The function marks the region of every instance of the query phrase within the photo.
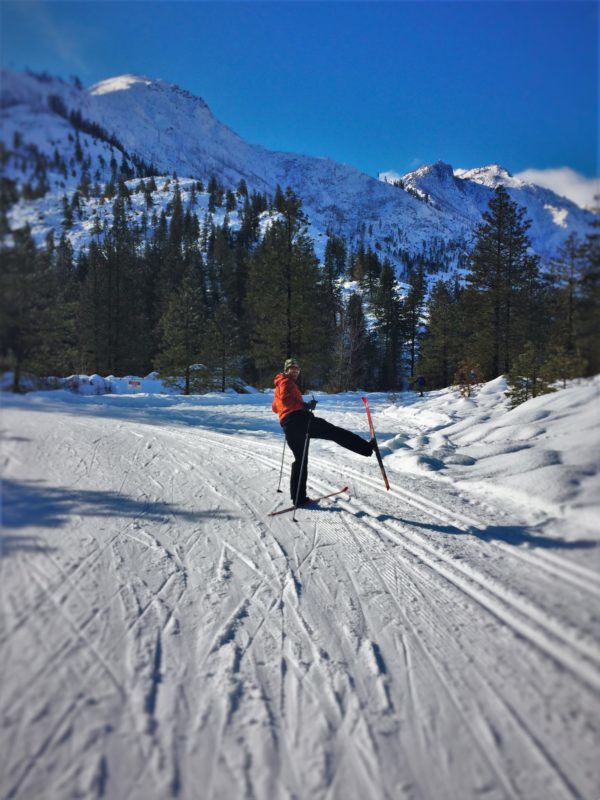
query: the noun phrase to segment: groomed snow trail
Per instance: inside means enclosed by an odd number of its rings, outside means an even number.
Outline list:
[[[90,398],[77,404],[47,398],[7,400],[2,414],[3,528],[0,574],[2,680],[0,684],[0,797],[5,798],[197,798],[450,799],[461,798],[591,799],[598,796],[600,656],[597,633],[600,590],[595,543],[584,539],[552,540],[526,525],[516,509],[502,509],[435,479],[390,472],[391,492],[384,492],[377,464],[325,443],[311,443],[309,490],[327,492],[349,483],[349,493],[316,508],[269,519],[268,511],[289,498],[276,492],[283,440],[264,398],[229,410],[216,403]],[[334,409],[322,415],[358,431],[367,431],[363,414]]]

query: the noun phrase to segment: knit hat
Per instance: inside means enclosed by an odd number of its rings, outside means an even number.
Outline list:
[[[292,357],[291,357],[287,359],[286,360],[284,364],[284,372],[286,372],[290,367],[295,366],[299,367],[300,366],[296,358]]]

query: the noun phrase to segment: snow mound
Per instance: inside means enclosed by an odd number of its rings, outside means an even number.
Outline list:
[[[511,506],[524,505],[536,516],[570,517],[573,533],[580,527],[595,531],[600,513],[600,375],[591,379],[575,381],[565,389],[535,398],[510,411],[504,393],[507,385],[502,377],[483,385],[471,398],[461,398],[456,390],[448,389],[430,393],[422,402],[394,406],[386,411],[386,424],[393,418],[397,427],[406,429],[401,438],[398,433],[388,442],[383,442],[387,462],[399,471],[419,474],[435,472],[441,478],[487,495]]]

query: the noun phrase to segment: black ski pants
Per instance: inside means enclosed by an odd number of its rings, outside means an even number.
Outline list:
[[[372,455],[372,447],[371,443],[350,431],[334,425],[321,418],[313,416],[310,411],[300,410],[287,415],[281,424],[285,434],[287,443],[294,454],[294,460],[291,471],[290,488],[291,500],[295,502],[299,487],[299,503],[303,502],[306,498],[308,450],[303,470],[301,475],[302,460],[308,426],[310,421],[309,434],[309,439],[321,439],[330,440],[356,453],[367,457]]]

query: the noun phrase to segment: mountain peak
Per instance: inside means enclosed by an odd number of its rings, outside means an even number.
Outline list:
[[[92,95],[99,95],[128,90],[132,88],[138,84],[142,84],[148,86],[156,82],[146,77],[128,74],[118,76],[103,80],[90,87],[89,92]]]
[[[453,168],[451,165],[441,160],[437,160],[430,168],[439,174],[454,174]]]
[[[143,76],[128,73],[100,81],[88,89],[90,95],[97,98],[105,95],[114,96],[121,92],[128,92],[130,96],[134,93],[141,96],[147,92],[162,91],[167,94],[172,93],[193,102],[203,108],[208,109],[208,105],[201,97],[194,95],[177,85],[161,79],[153,79]]]
[[[438,184],[452,184],[455,179],[455,173],[453,167],[444,161],[439,160],[432,164],[426,164],[402,176],[402,180],[410,184],[415,181]]]
[[[501,184],[507,186],[517,187],[522,185],[522,182],[517,179],[504,167],[495,163],[488,165],[468,170],[464,169],[457,169],[454,174],[459,178],[471,180],[471,181],[494,188]]]

